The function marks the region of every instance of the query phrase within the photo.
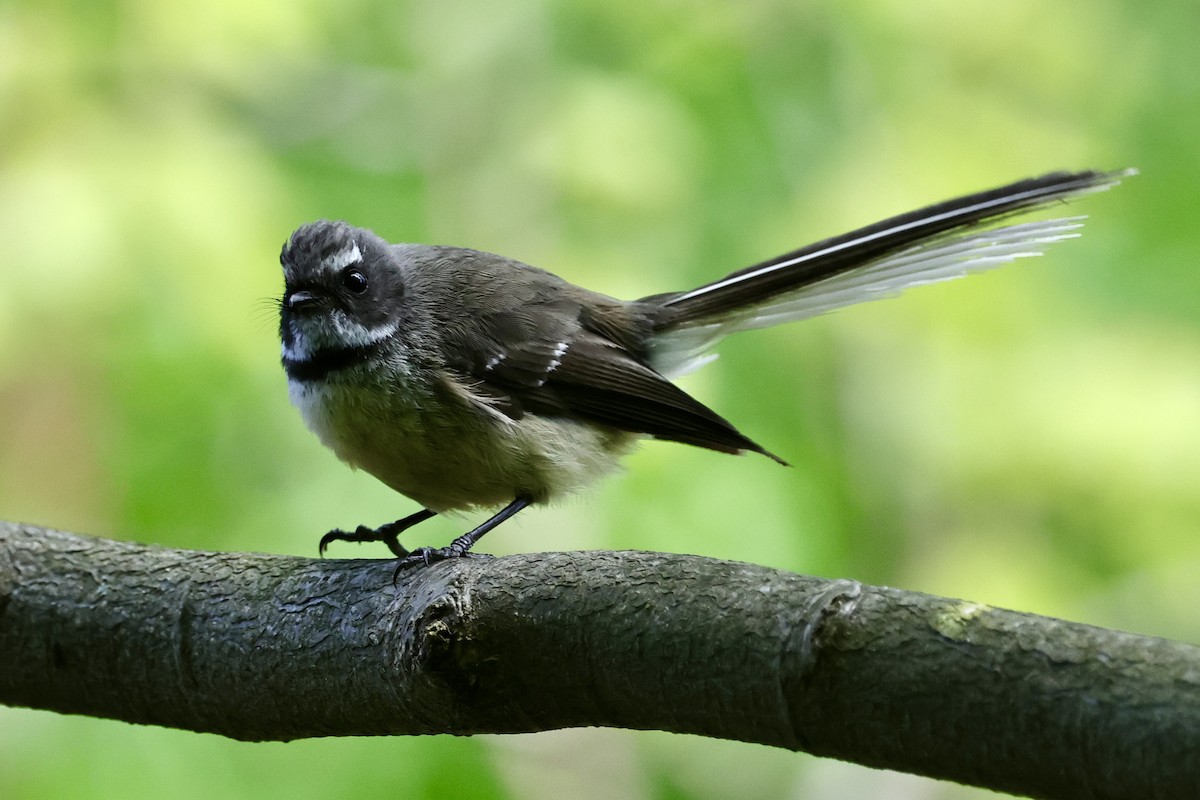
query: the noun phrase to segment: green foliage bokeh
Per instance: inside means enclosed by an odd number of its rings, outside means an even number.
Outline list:
[[[628,473],[559,508],[526,513],[485,542],[492,552],[607,547],[685,551],[936,593],[1200,642],[1200,278],[1200,161],[1195,148],[1200,106],[1200,8],[1193,0],[1069,2],[692,3],[542,0],[527,2],[5,2],[0,8],[0,517],[181,547],[313,554],[322,530],[397,518],[415,507],[324,451],[288,406],[274,331],[279,247],[294,226],[317,217],[345,218],[393,240],[459,244],[505,253],[619,297],[689,286],[814,239],[932,201],[1052,169],[1139,166],[1142,175],[1067,210],[1091,216],[1083,237],[1004,270],[725,343],[721,359],[685,385],[795,467],[651,442],[628,462]],[[736,744],[623,731],[579,731],[526,737],[338,740],[263,745],[23,710],[0,709],[0,797],[662,797],[966,797],[984,793]],[[424,524],[413,540],[441,544],[473,520],[446,518]]]

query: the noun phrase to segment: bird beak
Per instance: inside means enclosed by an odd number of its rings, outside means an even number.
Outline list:
[[[285,295],[284,304],[289,310],[296,310],[316,303],[319,299],[317,295],[312,292],[305,290],[298,290]]]

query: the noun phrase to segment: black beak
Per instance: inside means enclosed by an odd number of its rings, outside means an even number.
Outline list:
[[[319,297],[312,292],[305,290],[298,290],[285,295],[284,302],[284,306],[290,310],[299,310],[307,306],[311,306],[318,302]]]

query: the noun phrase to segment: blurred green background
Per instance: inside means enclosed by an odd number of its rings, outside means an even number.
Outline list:
[[[463,2],[2,1],[0,15],[0,517],[173,546],[315,555],[317,535],[331,527],[388,521],[416,507],[325,452],[287,403],[270,301],[280,292],[278,249],[293,227],[317,217],[345,218],[397,241],[459,244],[508,254],[620,297],[684,288],[793,247],[925,203],[1057,168],[1139,166],[1142,175],[1068,209],[1091,217],[1084,236],[1035,261],[724,344],[721,359],[685,385],[795,467],[648,442],[621,477],[560,508],[527,513],[485,543],[492,552],[634,547],[695,553],[898,586],[1200,643],[1200,230],[1200,56],[1196,0],[822,3],[566,0]],[[355,739],[248,745],[210,736],[0,708],[0,798],[66,797],[975,798],[988,793],[751,746],[661,734],[589,729],[518,737]],[[435,519],[409,542],[442,544],[474,520]],[[382,555],[342,545],[334,556]]]

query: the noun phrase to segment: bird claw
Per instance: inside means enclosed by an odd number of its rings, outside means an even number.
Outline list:
[[[360,525],[352,532],[347,532],[340,529],[331,530],[322,536],[318,545],[319,553],[323,558],[328,545],[335,541],[342,541],[354,543],[383,542],[395,556],[406,559],[411,553],[398,542],[398,532],[389,532]]]
[[[393,586],[397,583],[401,573],[407,570],[418,567],[428,567],[435,563],[455,559],[472,558],[485,559],[495,557],[489,554],[477,553],[452,543],[451,545],[443,548],[420,547],[413,550],[398,560],[393,577]]]

